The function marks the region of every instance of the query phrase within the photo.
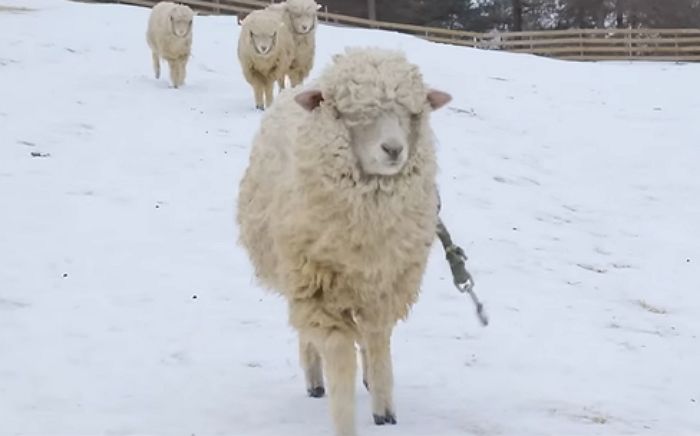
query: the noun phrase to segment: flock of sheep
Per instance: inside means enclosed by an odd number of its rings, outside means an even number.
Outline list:
[[[255,90],[256,106],[267,109],[252,144],[249,164],[240,183],[236,219],[240,229],[240,242],[249,255],[258,279],[267,287],[280,293],[288,301],[289,321],[299,334],[299,354],[309,396],[319,398],[328,391],[336,436],[356,436],[355,413],[356,343],[361,352],[363,380],[371,395],[373,420],[378,425],[396,423],[390,341],[395,324],[406,317],[417,298],[438,223],[437,162],[429,115],[452,100],[449,94],[427,87],[418,66],[410,63],[402,52],[375,48],[349,48],[337,55],[315,81],[299,87],[309,73],[313,60],[316,5],[312,0],[289,0],[245,17],[239,43],[239,56],[248,80]],[[158,75],[158,55],[170,61],[173,86],[183,84],[187,49],[191,43],[191,15],[186,7],[163,2],[153,8],[148,34]],[[276,80],[282,89],[288,76],[293,86],[282,90],[272,105],[272,86]]]
[[[317,10],[321,7],[313,0],[287,0],[282,3],[273,4],[262,10],[253,11],[241,22],[242,26],[238,43],[238,57],[245,78],[253,88],[256,108],[262,110],[272,105],[274,84],[278,83],[280,90],[285,89],[287,77],[292,87],[299,85],[307,78],[313,66],[315,51],[315,31],[317,20]],[[191,53],[193,12],[189,6],[166,1],[162,1],[153,7],[149,20],[147,34],[147,41],[152,52],[155,77],[160,78],[160,58],[165,59],[169,63],[172,85],[177,88],[183,85],[186,74],[186,65]]]

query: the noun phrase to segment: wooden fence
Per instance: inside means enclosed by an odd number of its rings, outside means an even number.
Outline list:
[[[319,13],[320,21],[349,26],[397,31],[414,35],[436,42],[486,49],[532,54],[568,60],[590,61],[611,60],[636,60],[684,62],[693,61],[700,61],[700,29],[581,29],[538,31],[481,33],[379,21],[331,13],[322,9]],[[231,15],[246,14],[253,10],[263,8],[272,2],[262,0],[177,0],[205,14],[227,14]],[[159,0],[106,0],[106,2],[138,5],[150,7]]]

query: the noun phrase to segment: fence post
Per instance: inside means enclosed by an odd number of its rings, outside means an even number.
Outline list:
[[[584,41],[583,43],[584,33],[582,32],[580,32],[578,36],[579,36],[580,57],[582,59],[584,59]]]
[[[218,5],[214,8],[214,12],[218,15],[222,14],[221,13],[221,10],[219,6],[221,1],[222,0],[215,0],[215,3]]]
[[[628,30],[627,36],[628,54],[629,59],[632,59],[633,55],[632,48],[632,29],[631,26]]]

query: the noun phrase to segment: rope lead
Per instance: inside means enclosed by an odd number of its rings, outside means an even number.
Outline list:
[[[476,314],[483,326],[488,325],[488,318],[485,312],[483,305],[478,299],[474,291],[474,281],[472,277],[466,269],[465,264],[467,257],[462,248],[454,244],[448,231],[441,219],[438,218],[437,234],[444,248],[446,255],[453,277],[453,283],[460,292],[468,294],[471,298],[476,308]]]

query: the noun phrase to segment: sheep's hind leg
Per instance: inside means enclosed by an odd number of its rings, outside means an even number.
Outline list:
[[[158,54],[154,51],[152,51],[152,56],[153,66],[156,80],[160,78],[161,69],[160,66],[160,59]]]
[[[383,330],[363,332],[363,341],[366,348],[366,356],[368,373],[366,374],[370,392],[372,399],[372,411],[375,425],[396,424],[397,422],[393,404],[393,374],[390,347],[391,327]]]
[[[356,363],[356,352],[353,334],[341,329],[333,328],[325,330],[321,337],[316,342],[320,349],[327,377],[331,411],[336,431],[336,436],[356,436],[355,419],[355,389]]]
[[[280,92],[285,89],[286,85],[286,81],[285,77],[287,77],[283,75],[282,77],[277,80],[279,91]]]
[[[368,379],[369,376],[368,371],[368,358],[366,345],[363,342],[360,346],[360,350],[362,367],[362,377],[363,384],[368,391],[370,390]]]
[[[290,81],[291,87],[295,87],[299,85],[303,82],[303,75],[300,71],[296,70],[290,70],[288,74]]]
[[[300,335],[299,340],[299,348],[300,362],[305,375],[307,393],[310,397],[319,398],[325,395],[321,357],[316,347],[307,339]]]

